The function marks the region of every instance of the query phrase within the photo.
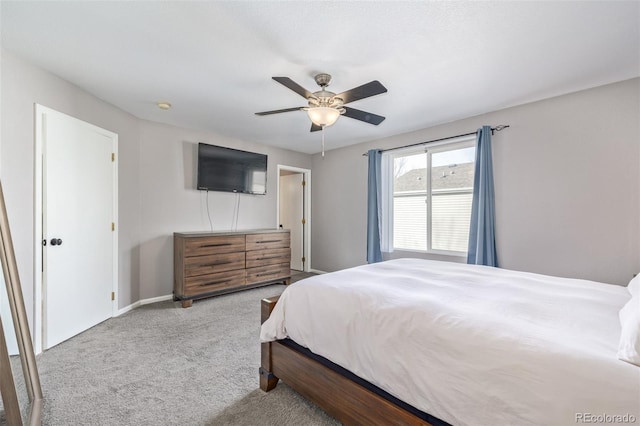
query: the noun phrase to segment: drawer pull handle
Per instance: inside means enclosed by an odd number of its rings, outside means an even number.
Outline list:
[[[210,285],[226,283],[230,281],[229,279],[224,279],[222,280],[213,281],[205,283],[204,283],[199,286],[204,287],[205,287]]]
[[[223,262],[205,263],[204,263],[199,266],[212,266],[227,265],[230,263],[234,263],[230,261],[225,261],[227,262]]]
[[[255,242],[258,244],[265,243],[271,243],[280,242],[283,240],[263,240]]]
[[[260,273],[256,275],[258,277],[274,275],[278,274],[278,271],[273,271],[275,272],[270,272]]]
[[[233,244],[231,243],[216,243],[212,244],[204,244],[200,246],[202,247],[214,247],[229,246]]]
[[[269,257],[261,257],[256,260],[266,260],[273,259],[284,258],[284,256],[273,256]]]

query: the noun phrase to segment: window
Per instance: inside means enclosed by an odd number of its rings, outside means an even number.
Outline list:
[[[386,206],[392,212],[383,216],[388,218],[386,234],[388,240],[387,247],[392,242],[394,249],[447,253],[452,252],[467,253],[474,176],[475,144],[473,137],[451,143],[427,148],[421,147],[399,153],[391,153],[387,160],[386,177],[388,192]]]

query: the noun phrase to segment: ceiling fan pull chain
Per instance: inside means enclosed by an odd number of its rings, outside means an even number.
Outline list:
[[[322,156],[324,159],[325,151],[325,144],[324,135],[325,127],[323,124],[322,129]]]

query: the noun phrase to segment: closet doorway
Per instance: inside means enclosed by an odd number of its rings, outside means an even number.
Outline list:
[[[311,188],[310,184],[311,170],[281,165],[278,165],[278,199],[277,203],[278,211],[278,228],[289,229],[291,233],[291,269],[308,272],[310,268],[310,212]]]

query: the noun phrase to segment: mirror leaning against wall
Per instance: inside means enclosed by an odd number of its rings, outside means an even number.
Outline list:
[[[23,424],[23,413],[25,413],[25,423],[29,425],[40,425],[41,421],[43,397],[23,298],[11,236],[2,187],[0,182],[0,258],[11,317],[15,331],[21,369],[12,370],[12,360],[8,352],[7,337],[11,330],[3,328],[9,321],[4,324],[0,319],[0,390],[3,411],[1,420],[10,426]],[[21,405],[21,393],[26,391],[28,402]]]

